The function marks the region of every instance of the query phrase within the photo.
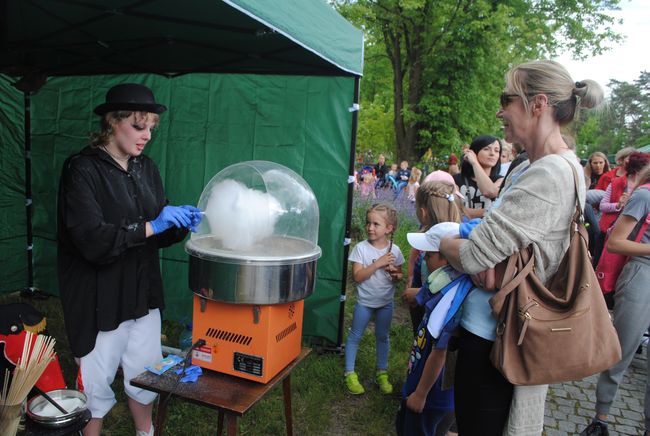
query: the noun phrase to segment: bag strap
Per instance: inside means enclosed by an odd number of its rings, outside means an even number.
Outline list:
[[[528,276],[533,271],[534,265],[534,256],[530,255],[527,261],[522,258],[522,251],[510,255],[502,283],[506,283],[489,300],[491,308],[498,320],[501,315],[503,307],[507,298]]]
[[[640,185],[635,188],[635,190],[640,188],[644,188],[645,189],[650,190],[650,183],[645,183],[647,184]]]
[[[637,234],[635,238],[635,242],[640,242],[648,227],[650,218],[650,212],[646,217],[644,221],[642,221],[642,225],[641,225]]]
[[[583,206],[580,202],[578,183],[578,175],[574,165],[569,161],[569,159],[563,156],[560,156],[568,163],[571,168],[573,176],[574,184],[574,189],[576,205],[576,213],[574,214],[573,221],[577,224],[585,223],[584,222]]]

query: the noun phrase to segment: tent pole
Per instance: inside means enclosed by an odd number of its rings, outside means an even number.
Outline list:
[[[348,183],[348,192],[345,231],[345,240],[343,260],[342,277],[338,326],[337,342],[336,347],[339,352],[343,351],[344,314],[345,310],[346,293],[348,270],[348,259],[351,237],[351,229],[354,183]],[[349,175],[353,176],[355,169],[356,147],[356,140],[358,124],[358,116],[360,84],[360,76],[355,76],[352,115],[351,135],[349,163]]]
[[[35,295],[33,264],[33,236],[32,213],[32,182],[31,159],[31,92],[25,89],[24,94],[24,148],[25,170],[25,193],[26,221],[27,233],[26,237],[27,273],[27,286],[22,293],[25,296],[31,297]]]

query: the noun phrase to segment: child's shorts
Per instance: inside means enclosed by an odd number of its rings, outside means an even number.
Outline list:
[[[78,389],[82,390],[88,398],[87,406],[91,413],[93,418],[103,418],[116,402],[111,386],[119,366],[121,366],[124,374],[124,390],[129,397],[142,404],[149,404],[155,400],[157,394],[130,385],[130,380],[144,371],[146,366],[156,362],[162,358],[160,337],[161,329],[161,318],[159,309],[151,309],[148,315],[134,320],[123,321],[114,331],[102,332],[98,333],[94,349],[88,354],[79,359]]]

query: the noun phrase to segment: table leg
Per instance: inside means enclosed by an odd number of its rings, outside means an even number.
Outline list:
[[[293,436],[292,410],[291,397],[291,384],[290,379],[291,375],[289,374],[283,381],[283,386],[284,406],[285,412],[286,432],[287,436]]]
[[[164,423],[166,418],[167,409],[167,405],[171,395],[171,393],[161,393],[159,397],[157,410],[155,422],[155,427],[154,436],[163,436]]]
[[[236,436],[237,434],[237,416],[235,415],[228,415],[228,426],[227,435],[230,436]]]
[[[224,414],[223,410],[219,410],[218,419],[218,425],[217,432],[217,436],[221,436],[223,430],[224,418]]]

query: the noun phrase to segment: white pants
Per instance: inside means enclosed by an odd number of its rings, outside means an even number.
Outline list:
[[[121,366],[124,374],[124,390],[129,397],[141,404],[149,404],[155,400],[157,394],[130,385],[130,380],[144,371],[146,366],[155,363],[162,358],[160,337],[161,327],[160,309],[152,309],[146,316],[133,320],[124,321],[115,330],[107,332],[99,332],[94,349],[88,354],[79,360],[79,373],[81,380],[79,388],[84,392],[88,399],[87,406],[91,412],[93,418],[103,418],[116,402],[111,386],[119,366]]]

